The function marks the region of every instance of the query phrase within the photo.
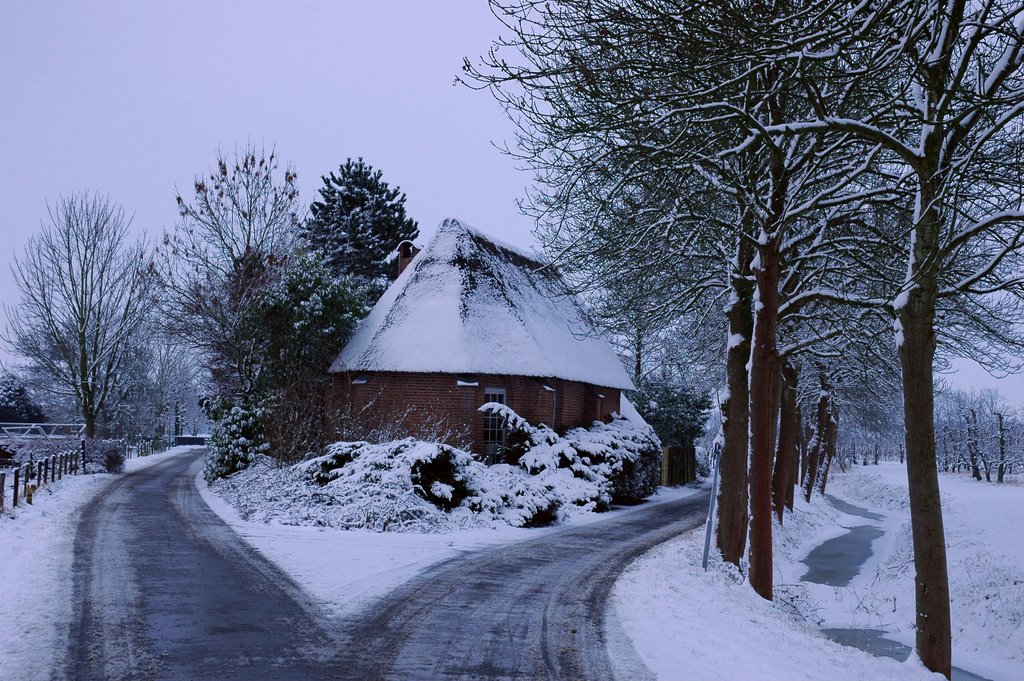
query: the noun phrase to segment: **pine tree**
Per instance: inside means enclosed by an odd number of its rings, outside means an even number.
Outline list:
[[[42,409],[32,398],[24,384],[13,374],[8,373],[0,377],[0,422],[11,423],[38,423],[46,421],[46,417]]]
[[[379,282],[388,275],[389,259],[402,241],[415,239],[419,233],[417,222],[406,216],[405,204],[406,196],[396,187],[392,189],[382,178],[382,173],[360,159],[355,161],[348,159],[337,171],[321,178],[324,186],[319,190],[320,198],[311,205],[311,217],[303,227],[303,235],[310,245],[323,253],[326,260],[336,276],[352,276],[368,282]]]

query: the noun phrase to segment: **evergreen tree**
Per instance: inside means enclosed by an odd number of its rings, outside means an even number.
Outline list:
[[[690,447],[703,432],[708,412],[712,404],[707,396],[696,394],[673,382],[661,380],[648,380],[641,385],[632,398],[637,410],[654,429],[663,445],[669,446],[676,445]]]
[[[13,374],[8,373],[0,377],[0,422],[9,423],[38,423],[43,422],[47,419],[41,407],[33,400],[24,384]]]
[[[382,172],[374,169],[360,158],[355,161],[348,159],[337,171],[321,178],[324,186],[319,190],[320,199],[311,204],[311,217],[302,229],[303,235],[310,245],[323,253],[327,262],[336,276],[352,276],[367,282],[378,282],[387,277],[390,258],[402,241],[415,239],[419,234],[417,222],[406,216],[405,204],[406,196],[396,187],[392,189],[382,178]]]

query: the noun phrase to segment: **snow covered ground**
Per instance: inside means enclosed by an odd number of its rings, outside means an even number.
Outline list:
[[[954,665],[997,681],[1020,680],[1024,666],[1024,482],[1018,474],[1002,485],[977,481],[966,474],[939,474],[949,566]],[[875,554],[851,585],[845,588],[812,586],[812,595],[824,605],[821,613],[825,627],[872,627],[885,629],[889,638],[910,646],[914,641],[913,575],[905,467],[899,464],[882,462],[878,466],[856,467],[830,481],[831,492],[841,498],[879,512],[884,518],[879,524],[887,533],[875,543]]]
[[[348,530],[330,527],[244,520],[234,508],[208,486],[200,474],[196,483],[205,502],[247,542],[280,567],[328,610],[339,617],[352,614],[433,565],[473,550],[535,538],[565,525],[528,529],[496,525],[492,528],[473,528],[444,533],[382,533],[364,530]],[[663,489],[642,507],[696,493],[691,488]],[[600,514],[586,513],[575,516],[568,524],[592,523],[631,511],[627,508]]]
[[[66,476],[61,480],[37,491],[32,506],[20,504],[16,510],[8,506],[0,518],[0,592],[3,596],[3,612],[0,618],[0,679],[47,679],[65,648],[72,621],[73,593],[72,569],[75,532],[80,510],[101,492],[115,476],[106,474],[94,474],[85,476]],[[152,465],[168,457],[188,451],[191,447],[177,447],[160,454],[130,460],[125,464],[126,472]]]
[[[808,567],[800,561],[816,546],[868,521],[841,513],[818,497],[810,506],[798,500],[795,513],[786,517],[785,531],[775,533],[776,601],[771,604],[757,597],[733,568],[713,561],[708,574],[700,568],[704,529],[679,537],[637,560],[616,584],[612,598],[614,613],[642,659],[660,679],[677,679],[681,674],[700,679],[935,679],[912,656],[904,664],[829,642],[816,631],[820,627],[884,627],[893,640],[913,645],[913,579],[907,523],[905,470],[900,464],[883,464],[833,473],[829,492],[880,513],[885,534],[872,542],[872,555],[848,587],[833,587],[800,582]],[[1022,609],[1024,549],[1024,486],[1016,481],[999,486],[945,474],[942,479],[950,570],[954,631],[954,664],[997,681],[1018,679],[1024,655]]]

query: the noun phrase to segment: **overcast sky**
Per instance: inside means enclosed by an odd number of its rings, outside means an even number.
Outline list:
[[[229,152],[248,141],[276,147],[280,157],[295,164],[305,203],[314,196],[321,177],[348,158],[362,156],[408,195],[407,208],[426,238],[444,217],[458,217],[515,245],[532,246],[531,222],[515,209],[531,177],[493,147],[511,139],[512,127],[490,95],[453,84],[464,57],[483,54],[501,28],[482,0],[341,2],[324,0],[219,2],[32,2],[0,3],[0,301],[10,306],[16,299],[9,264],[45,215],[47,200],[83,189],[108,193],[134,216],[134,227],[155,236],[175,223],[175,186],[187,192],[196,173],[210,168],[218,148]],[[975,367],[966,366],[953,379],[959,387],[996,385],[1024,407],[1024,376],[996,382]]]

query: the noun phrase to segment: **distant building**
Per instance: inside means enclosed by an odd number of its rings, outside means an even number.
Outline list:
[[[494,457],[506,437],[499,419],[480,413],[477,408],[488,402],[505,403],[531,423],[545,423],[557,430],[609,419],[612,412],[620,412],[620,391],[635,389],[609,342],[596,334],[575,297],[565,295],[565,287],[556,272],[529,254],[502,243],[451,218],[442,223],[432,241],[418,254],[407,241],[400,246],[400,274],[363,322],[330,368],[336,399],[366,420],[382,424],[401,421],[401,431],[424,437],[437,437],[449,433],[478,453]]]

